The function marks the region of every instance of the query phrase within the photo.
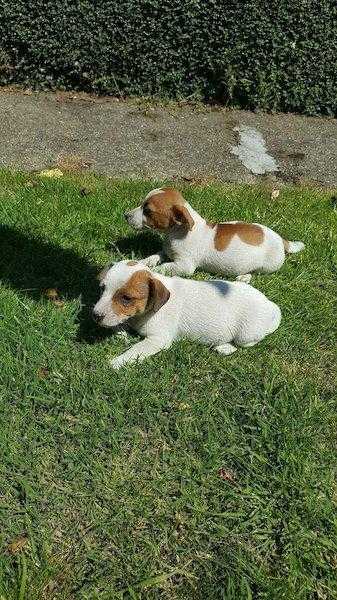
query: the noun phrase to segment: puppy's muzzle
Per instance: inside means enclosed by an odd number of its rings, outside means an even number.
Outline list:
[[[142,209],[139,207],[135,209],[124,213],[124,216],[128,224],[132,227],[136,229],[141,229],[143,226],[143,214]]]
[[[94,310],[93,309],[92,314],[93,320],[98,324],[100,324],[104,317],[102,314],[98,313]]]

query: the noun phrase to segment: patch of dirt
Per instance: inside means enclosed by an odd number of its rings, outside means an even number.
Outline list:
[[[290,152],[282,151],[282,150],[276,153],[277,157],[283,160],[295,162],[293,163],[297,164],[306,158],[306,154],[302,152]]]
[[[60,155],[57,159],[57,165],[62,171],[67,172],[77,173],[89,169],[92,164],[92,161],[85,159],[78,155]]]
[[[164,139],[164,136],[162,132],[150,131],[144,133],[144,137],[148,139],[148,140],[152,142],[159,141]]]

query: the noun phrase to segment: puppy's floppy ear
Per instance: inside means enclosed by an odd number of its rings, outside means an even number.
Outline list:
[[[180,225],[187,229],[188,230],[192,230],[192,229],[194,225],[194,221],[185,206],[172,206],[173,222],[175,224]]]
[[[148,281],[149,289],[148,307],[155,312],[156,312],[168,301],[170,297],[170,293],[163,283],[158,279],[150,276]]]

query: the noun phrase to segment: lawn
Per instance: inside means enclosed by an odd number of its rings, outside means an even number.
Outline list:
[[[159,182],[116,181],[87,175],[44,180],[33,174],[0,173],[0,327],[1,361],[0,390],[0,514],[1,523],[0,600],[66,600],[161,599],[174,600],[337,599],[336,378],[336,271],[337,209],[331,193],[309,188],[282,188],[279,197],[271,201],[267,186],[184,186],[186,196],[209,220],[242,219],[269,224],[289,239],[304,240],[307,250],[289,258],[280,272],[268,276],[254,276],[253,283],[282,307],[283,319],[279,330],[255,347],[224,358],[203,346],[183,341],[143,363],[115,372],[108,367],[108,357],[122,352],[131,341],[96,328],[90,317],[90,307],[98,294],[95,276],[102,265],[119,258],[144,256],[160,247],[158,235],[132,232],[122,214]]]

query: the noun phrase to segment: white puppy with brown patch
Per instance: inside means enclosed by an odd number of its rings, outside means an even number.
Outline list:
[[[210,224],[188,204],[177,190],[171,188],[153,189],[146,197],[142,205],[124,215],[128,223],[136,229],[151,228],[163,231],[166,235],[162,253],[153,255],[142,261],[148,266],[153,267],[163,262],[166,255],[173,262],[164,262],[159,270],[168,274],[192,274],[197,267],[212,273],[223,273],[248,282],[252,272],[270,273],[279,269],[283,264],[286,253],[297,253],[305,247],[303,243],[284,240],[281,236],[269,228],[260,224],[235,221],[217,224]]]
[[[115,327],[126,322],[145,339],[134,345],[124,353],[111,361],[111,366],[117,369],[130,362],[143,359],[171,346],[175,339],[186,338],[211,346],[220,353],[227,355],[233,353],[239,347],[253,346],[278,328],[281,318],[281,312],[278,306],[269,300],[258,290],[244,282],[228,282],[220,280],[198,281],[166,276],[153,272],[141,262],[121,261],[103,272],[100,278],[103,289],[102,295],[93,310],[94,319],[103,327]]]

